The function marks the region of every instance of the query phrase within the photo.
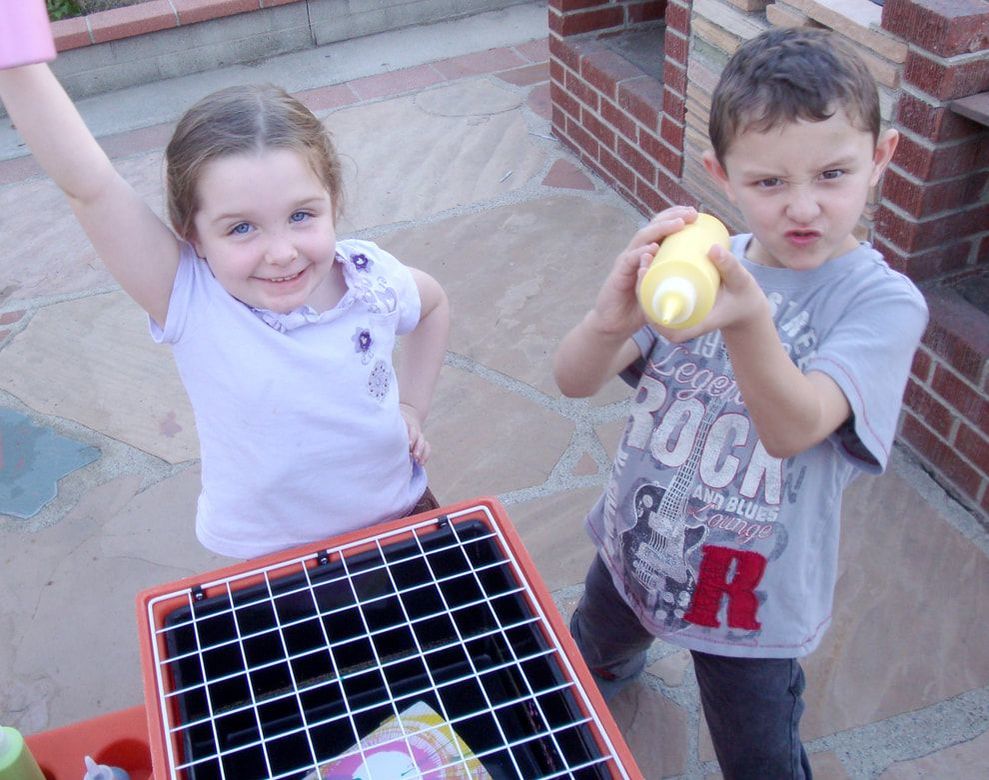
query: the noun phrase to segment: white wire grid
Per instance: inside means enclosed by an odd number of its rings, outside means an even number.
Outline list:
[[[417,702],[426,702],[469,747],[466,754],[454,740],[445,767],[451,776],[468,778],[471,752],[493,778],[629,778],[625,768],[489,507],[480,505],[325,550],[314,567],[312,554],[154,597],[146,606],[169,777],[178,780],[299,779],[343,756],[365,753],[360,741],[385,720]],[[440,778],[436,771],[414,772],[409,777]],[[410,737],[399,719],[399,731],[411,754]],[[372,780],[397,780],[366,773],[360,776]]]

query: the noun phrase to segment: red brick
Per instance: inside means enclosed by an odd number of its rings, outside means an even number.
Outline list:
[[[664,141],[680,153],[683,151],[685,130],[683,125],[674,121],[667,117],[664,117],[661,126],[661,136]]]
[[[581,122],[585,129],[589,132],[605,147],[611,150],[616,149],[616,133],[609,127],[594,113],[584,108],[581,114]]]
[[[939,434],[943,439],[948,440],[955,420],[954,412],[933,396],[921,386],[911,379],[907,385],[904,397],[904,405],[913,412],[915,416],[924,421],[926,425]]]
[[[681,35],[667,27],[665,39],[665,57],[686,67],[688,51],[688,38]]]
[[[634,189],[635,183],[635,174],[633,170],[607,149],[601,149],[599,158],[602,165],[611,176],[625,187],[629,189]]]
[[[510,48],[500,47],[437,61],[432,64],[447,79],[456,79],[476,75],[492,73],[528,64],[525,60]]]
[[[914,217],[957,209],[978,201],[989,178],[989,171],[979,171],[965,178],[938,182],[919,182],[905,176],[897,169],[891,167],[884,176],[882,186],[882,196]]]
[[[960,426],[955,439],[955,444],[961,455],[969,460],[984,476],[989,474],[989,429],[989,420],[984,420],[981,431],[964,424]]]
[[[682,166],[682,156],[679,151],[668,146],[656,136],[643,130],[640,133],[640,147],[642,151],[673,175],[680,177]]]
[[[178,27],[179,23],[176,13],[167,0],[147,0],[137,5],[117,8],[91,14],[86,17],[95,43],[100,43],[117,40],[167,29]]]
[[[565,37],[575,35],[621,27],[625,19],[624,8],[609,5],[601,8],[584,12],[572,13],[562,16],[551,10],[549,18],[549,27],[551,31],[556,32]]]
[[[928,58],[917,52],[909,52],[902,76],[906,82],[941,100],[949,100],[989,90],[989,56],[961,63],[944,64]]]
[[[558,108],[575,119],[579,119],[581,107],[578,101],[576,100],[561,86],[554,81],[551,85],[551,98],[554,109]]]
[[[612,0],[550,0],[549,5],[550,8],[566,13],[580,10],[584,10],[597,7],[606,7]]]
[[[20,310],[16,311],[13,311],[0,314],[0,325],[8,325],[18,321],[24,316],[26,310]]]
[[[620,133],[633,143],[638,143],[638,126],[625,111],[622,111],[617,105],[603,98],[600,101],[600,110],[602,118],[616,129]]]
[[[85,17],[73,17],[73,18],[56,21],[52,23],[52,33],[57,51],[60,52],[89,45],[93,43]]]
[[[930,379],[932,368],[934,364],[934,359],[930,352],[922,344],[916,352],[912,361],[911,374],[914,378],[922,383],[927,383]]]
[[[624,81],[619,85],[618,96],[618,103],[620,107],[628,111],[632,116],[649,129],[657,130],[659,126],[659,116],[663,98],[663,85],[655,79],[647,76],[643,76],[637,79]]]
[[[370,100],[398,95],[437,84],[443,81],[442,77],[431,65],[422,65],[388,72],[353,80],[347,84],[361,100]]]
[[[544,83],[549,80],[549,63],[545,62],[532,64],[497,73],[497,77],[509,83],[519,86],[530,86],[537,84]]]
[[[941,440],[912,415],[906,414],[901,431],[901,439],[909,444],[922,460],[926,461],[935,471],[943,476],[971,500],[976,496],[981,484],[981,478],[978,472],[960,458],[951,447]]]
[[[684,96],[668,89],[664,89],[663,96],[663,110],[665,114],[680,123],[683,123],[685,119],[685,100]]]
[[[657,172],[657,166],[656,162],[650,159],[635,147],[620,138],[617,149],[618,156],[627,164],[642,178],[648,183],[655,184]]]
[[[576,72],[579,71],[580,61],[580,55],[577,47],[573,42],[565,41],[561,38],[555,35],[548,36],[549,45],[549,49],[551,60],[557,60],[567,67]]]
[[[946,369],[940,364],[936,364],[931,384],[933,390],[966,419],[978,425],[980,420],[989,418],[989,401],[970,385],[953,372]]]
[[[982,126],[954,112],[944,105],[939,104],[935,105],[909,93],[901,92],[896,111],[896,120],[903,127],[933,142],[953,141],[985,131]]]
[[[976,387],[984,376],[989,358],[989,316],[977,309],[953,291],[938,290],[930,293],[926,296],[930,314],[930,323],[923,339],[924,345]]]
[[[580,73],[589,83],[609,99],[615,100],[617,95],[617,84],[624,80],[641,77],[644,72],[621,56],[611,51],[599,51],[587,55],[581,58]]]
[[[984,0],[886,0],[882,16],[882,26],[902,38],[943,57],[979,51],[989,48],[989,11]]]
[[[686,95],[687,87],[687,72],[685,68],[667,59],[664,61],[663,80],[664,85],[668,90],[672,90],[682,95]]]
[[[932,181],[959,176],[984,167],[982,159],[986,152],[984,147],[989,148],[989,144],[983,144],[978,136],[950,145],[934,145],[922,144],[905,135],[901,135],[892,163],[920,180]]]
[[[628,22],[634,24],[663,20],[666,14],[667,4],[666,0],[648,0],[635,4],[631,4],[627,6],[627,12]]]
[[[575,143],[578,147],[595,160],[599,159],[599,145],[596,139],[584,128],[577,121],[567,118],[566,129],[567,134]]]
[[[192,24],[259,9],[258,0],[171,0],[178,15],[179,24]]]
[[[567,69],[562,62],[556,59],[552,59],[549,63],[549,74],[550,80],[558,84],[562,87],[565,83],[565,80]]]
[[[882,235],[905,250],[912,252],[954,244],[968,239],[974,226],[987,224],[989,217],[989,204],[977,204],[970,208],[956,211],[923,220],[915,220],[903,218],[883,204],[878,210],[875,222],[877,228]]]
[[[674,30],[680,33],[684,36],[688,36],[690,32],[690,7],[679,0],[670,0],[666,10],[665,19],[667,30]]]
[[[578,76],[570,71],[566,71],[565,86],[567,92],[575,97],[585,105],[593,110],[597,111],[599,103],[599,94]]]

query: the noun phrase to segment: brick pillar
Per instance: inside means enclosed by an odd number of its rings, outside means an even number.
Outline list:
[[[951,100],[989,90],[989,5],[983,0],[886,0],[882,16],[882,27],[907,42],[909,47],[894,124],[902,133],[899,147],[883,183],[882,200],[876,218],[876,244],[890,262],[918,282],[966,272],[989,263],[989,200],[986,195],[986,183],[989,178],[989,129],[950,110]]]
[[[690,0],[549,0],[549,42],[553,131],[558,138],[621,195],[646,214],[676,203],[696,203],[680,185],[683,160],[684,126],[684,104]],[[648,74],[608,47],[602,38],[630,31],[656,29],[657,45],[665,39],[666,55],[662,73]],[[666,21],[665,37],[659,21]]]
[[[989,90],[989,4],[982,0],[885,0],[881,26],[909,44],[894,121],[901,134],[900,147],[883,181],[874,242],[891,263],[924,284],[932,320],[916,356],[905,396],[899,436],[950,493],[989,523],[989,312],[978,309],[958,291],[989,270],[989,129],[950,110],[950,101]]]

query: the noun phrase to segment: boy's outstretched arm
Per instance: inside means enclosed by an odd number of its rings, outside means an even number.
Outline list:
[[[729,251],[715,246],[708,255],[722,276],[722,286],[714,308],[706,321],[696,328],[684,331],[660,330],[672,341],[684,341],[708,331],[720,328],[743,400],[766,452],[775,457],[787,458],[806,450],[822,441],[838,429],[851,413],[849,402],[836,382],[824,373],[812,371],[804,374],[786,352],[772,320],[769,302],[755,280]]]
[[[640,351],[630,337],[647,323],[636,295],[637,288],[658,248],[658,244],[664,237],[681,229],[685,223],[696,219],[696,210],[689,207],[675,207],[659,213],[644,227],[637,232],[616,260],[598,295],[594,306],[562,340],[554,356],[554,377],[562,393],[570,397],[586,397],[594,395],[604,384],[641,356]]]
[[[160,324],[164,323],[179,256],[178,242],[163,222],[117,172],[84,123],[75,107],[47,65],[39,64],[0,71],[0,97],[16,127],[42,168],[62,190],[101,259],[123,288]]]
[[[429,456],[429,446],[421,428],[429,412],[436,384],[447,346],[450,323],[449,302],[443,289],[433,277],[418,269],[410,268],[420,294],[420,320],[415,329],[404,337],[399,357],[400,361],[398,376],[400,407],[409,432],[411,454],[418,463],[425,463]]]

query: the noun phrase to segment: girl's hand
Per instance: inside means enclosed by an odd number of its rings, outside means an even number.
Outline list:
[[[409,442],[409,451],[414,461],[423,466],[428,460],[431,452],[431,448],[422,431],[422,422],[418,412],[411,404],[400,402],[399,407],[407,427]]]
[[[665,338],[674,343],[681,343],[715,330],[726,331],[744,327],[769,314],[769,302],[756,280],[732,253],[720,246],[713,246],[707,255],[721,274],[722,282],[713,307],[706,318],[697,326],[687,329],[656,328]]]
[[[592,314],[596,321],[596,325],[602,332],[615,334],[630,335],[643,326],[647,321],[639,303],[637,295],[638,288],[656,253],[662,240],[696,219],[697,211],[691,207],[676,206],[655,215],[648,224],[635,233],[627,246],[618,256],[598,295]]]

